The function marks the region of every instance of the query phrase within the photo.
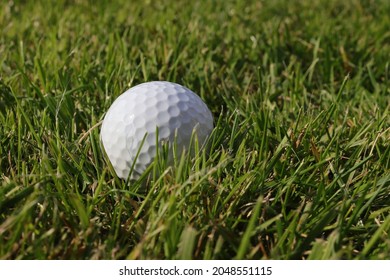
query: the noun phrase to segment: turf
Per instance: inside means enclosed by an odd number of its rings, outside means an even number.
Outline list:
[[[390,72],[390,2],[385,0],[311,1],[136,1],[13,1],[0,2],[0,257],[6,259],[363,259],[390,259]],[[168,80],[182,84],[199,94],[213,112],[216,127],[209,141],[210,152],[200,151],[195,158],[186,156],[177,159],[173,167],[166,166],[163,151],[139,181],[129,183],[119,180],[105,159],[99,139],[101,121],[113,100],[128,88],[139,83],[153,80]]]

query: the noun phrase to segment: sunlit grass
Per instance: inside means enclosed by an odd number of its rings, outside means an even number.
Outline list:
[[[390,259],[390,119],[389,115],[390,7],[388,1],[121,1],[109,4],[104,1],[41,1],[2,1],[0,8],[0,258],[9,259],[357,259]],[[131,86],[151,80],[167,80],[181,84],[199,94],[213,112],[216,127],[209,140],[209,149],[200,151],[196,157],[177,157],[172,167],[165,164],[163,151],[140,180],[129,184],[117,178],[104,156],[100,143],[100,122],[115,98]]]

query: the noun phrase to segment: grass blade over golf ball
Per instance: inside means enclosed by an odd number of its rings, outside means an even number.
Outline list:
[[[202,146],[213,129],[213,117],[206,104],[193,92],[187,88],[178,84],[164,81],[155,81],[141,84],[129,89],[117,98],[108,110],[103,122],[101,130],[101,140],[106,153],[118,177],[127,179],[133,164],[134,166],[130,179],[137,179],[154,160],[157,150],[156,136],[159,143],[168,141],[171,146],[176,141],[178,153],[188,148],[194,131],[200,146]]]

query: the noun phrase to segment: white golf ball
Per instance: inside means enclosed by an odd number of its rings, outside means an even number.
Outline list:
[[[205,103],[193,92],[187,88],[178,84],[164,81],[155,81],[141,84],[131,88],[118,97],[110,107],[103,121],[101,131],[101,141],[105,151],[119,178],[127,179],[134,163],[134,168],[130,179],[137,179],[154,160],[157,148],[156,144],[160,145],[164,141],[168,141],[171,150],[175,140],[179,153],[188,148],[194,130],[200,147],[203,145],[213,128],[213,117]],[[158,139],[155,138],[158,132]]]

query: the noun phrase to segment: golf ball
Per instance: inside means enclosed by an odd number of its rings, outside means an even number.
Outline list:
[[[156,155],[157,145],[167,141],[171,151],[174,140],[179,154],[189,147],[193,131],[198,140],[199,146],[203,145],[213,129],[213,117],[206,104],[193,92],[187,88],[175,83],[163,81],[154,81],[141,84],[131,88],[119,96],[110,107],[106,114],[101,127],[101,141],[105,151],[118,177],[127,179],[133,164],[134,168],[129,179],[137,179],[153,161]]]

